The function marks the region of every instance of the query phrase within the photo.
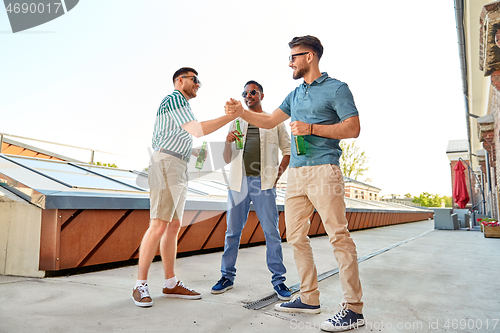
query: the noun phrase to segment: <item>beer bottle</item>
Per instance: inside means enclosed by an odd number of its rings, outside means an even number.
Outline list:
[[[243,141],[242,132],[241,132],[239,120],[236,120],[236,128],[238,132],[237,136],[239,139],[240,140],[236,140],[236,149],[240,150],[243,149]]]
[[[196,163],[195,167],[198,169],[202,169],[203,167],[204,162],[206,154],[206,141],[204,141],[201,149],[199,152]]]
[[[297,155],[304,155],[306,154],[306,150],[304,138],[302,135],[298,135],[294,137],[295,139],[295,143],[296,147]]]

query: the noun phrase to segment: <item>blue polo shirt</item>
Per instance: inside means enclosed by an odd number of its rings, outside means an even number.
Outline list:
[[[349,88],[345,83],[330,77],[325,71],[322,75],[310,84],[303,83],[299,86],[287,96],[279,108],[284,112],[291,117],[291,121],[301,121],[310,124],[318,124],[325,125],[336,124],[354,116],[358,116],[358,112],[354,102],[353,97]],[[339,165],[339,161],[342,151],[339,145],[340,140],[321,137],[313,135],[304,135],[306,150],[306,155],[297,155],[294,136],[292,134],[292,141],[290,167],[310,166],[315,165],[332,164]]]

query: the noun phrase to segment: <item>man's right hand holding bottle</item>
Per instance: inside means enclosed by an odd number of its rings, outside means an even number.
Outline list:
[[[229,132],[226,138],[226,142],[229,143],[231,143],[237,140],[240,141],[241,141],[240,138],[243,135],[236,130]]]

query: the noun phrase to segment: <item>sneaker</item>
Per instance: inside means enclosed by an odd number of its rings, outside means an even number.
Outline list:
[[[292,298],[292,294],[290,290],[284,283],[281,283],[273,287],[277,295],[280,300],[289,300]]]
[[[337,332],[344,331],[360,327],[365,325],[364,316],[351,310],[346,308],[345,304],[340,304],[344,307],[331,318],[328,319],[320,325],[321,330],[331,332]]]
[[[150,296],[147,283],[140,285],[134,287],[133,292],[132,298],[136,306],[143,307],[150,307],[154,304]]]
[[[233,288],[233,285],[234,283],[225,277],[221,277],[221,278],[212,288],[211,293],[214,294],[218,294],[223,293],[228,290]]]
[[[175,287],[173,288],[168,288],[164,287],[162,290],[162,296],[165,297],[177,298],[190,299],[201,299],[202,295],[192,289],[187,288],[183,283],[182,281],[178,281]]]
[[[275,309],[276,311],[293,313],[303,313],[316,314],[321,312],[320,305],[308,305],[301,302],[300,297],[297,297],[295,300],[275,305]]]

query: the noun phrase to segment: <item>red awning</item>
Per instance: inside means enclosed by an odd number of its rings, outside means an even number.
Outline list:
[[[453,197],[460,208],[464,209],[469,200],[469,195],[467,189],[464,171],[465,169],[461,161],[457,161],[459,162],[454,166],[455,174],[453,189]]]

